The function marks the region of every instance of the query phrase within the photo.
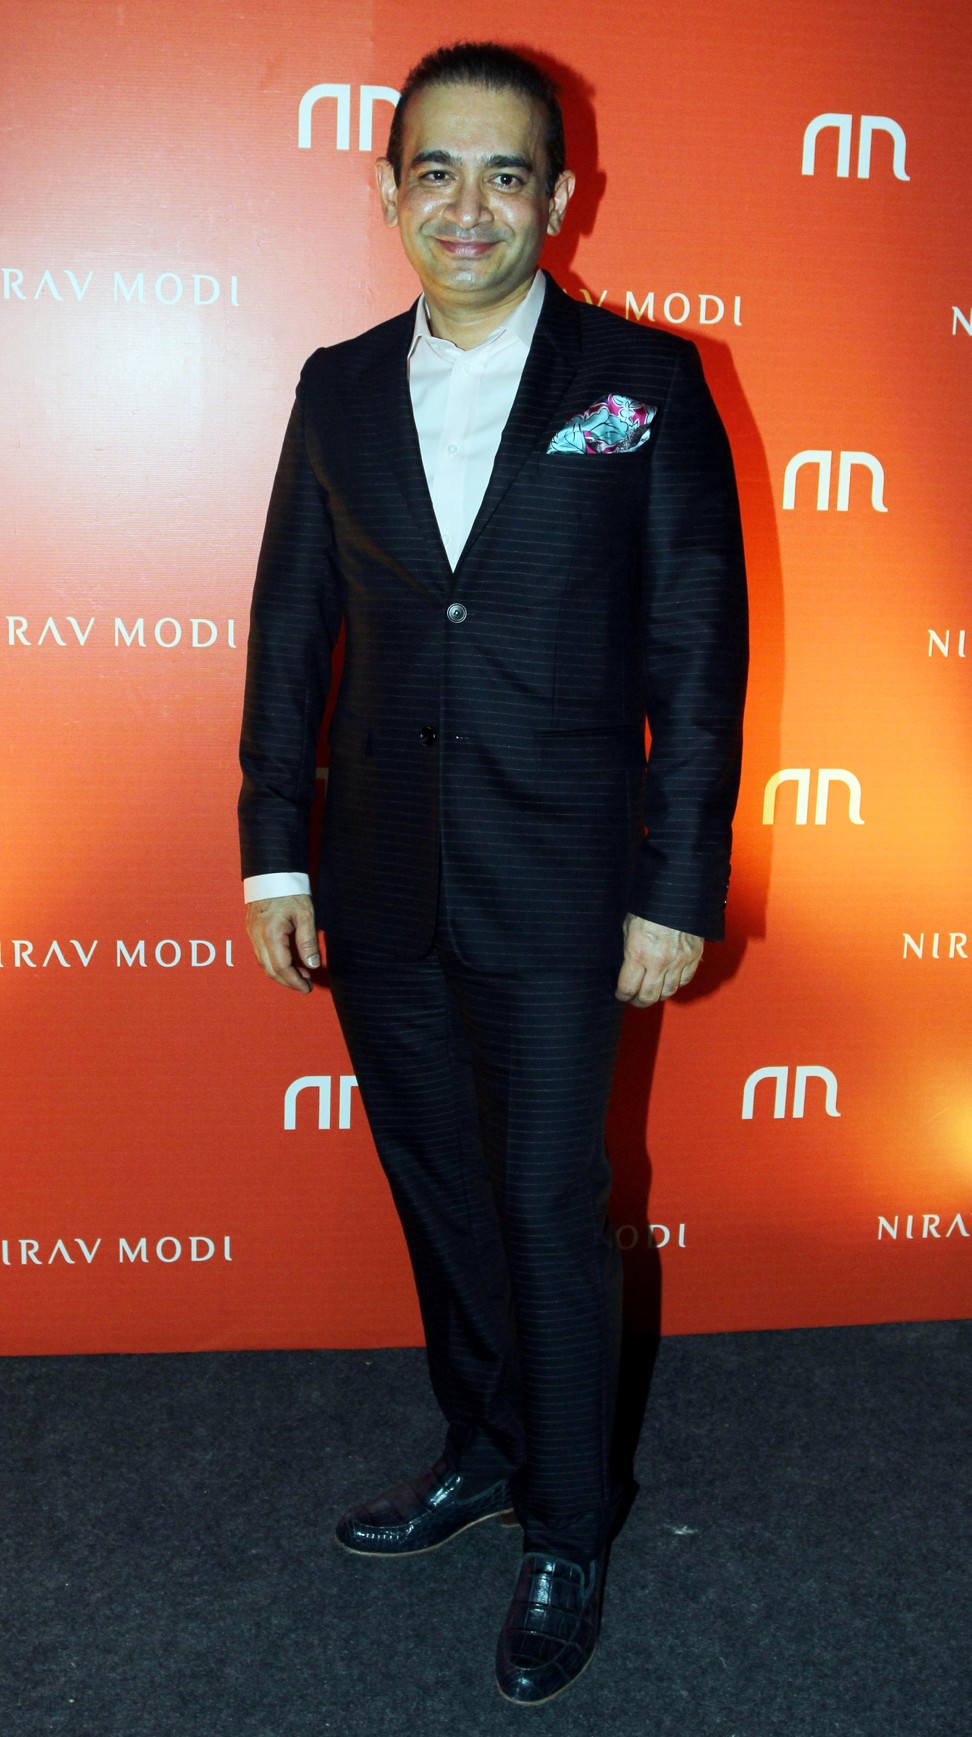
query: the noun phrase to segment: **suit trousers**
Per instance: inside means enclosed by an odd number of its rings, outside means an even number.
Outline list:
[[[611,1473],[621,1323],[621,1264],[617,1243],[606,1217],[611,1178],[604,1142],[604,1120],[624,1006],[613,996],[620,954],[599,970],[532,971],[521,976],[472,971],[455,956],[441,925],[429,953],[414,962],[381,961],[329,937],[328,969],[336,1008],[373,1136],[404,1230],[419,1298],[433,1392],[448,1424],[445,1457],[479,1485],[508,1476],[527,1548],[585,1561],[599,1550],[610,1530],[621,1495]]]

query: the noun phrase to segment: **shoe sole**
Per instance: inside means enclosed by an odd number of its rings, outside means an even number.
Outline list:
[[[504,1525],[511,1526],[517,1523],[512,1509],[503,1509],[479,1516],[469,1521],[436,1543],[415,1549],[389,1550],[364,1549],[345,1543],[335,1532],[333,1541],[347,1553],[370,1558],[391,1560],[431,1553],[449,1543],[464,1532],[485,1521],[499,1517]]]
[[[599,1636],[590,1654],[579,1672],[560,1688],[556,1690],[551,1694],[540,1699],[527,1701],[507,1695],[495,1678],[497,1691],[507,1703],[519,1707],[530,1708],[548,1704],[574,1686],[581,1678],[595,1656],[598,1648]]]

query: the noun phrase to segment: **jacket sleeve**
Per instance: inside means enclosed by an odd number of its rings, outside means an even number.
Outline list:
[[[238,806],[242,876],[307,869],[309,817],[315,790],[317,742],[330,682],[331,656],[342,622],[341,590],[333,530],[326,494],[308,460],[304,431],[305,364],[296,392],[274,481],[257,568],[250,617],[240,755],[243,777]]]
[[[714,940],[723,939],[733,818],[740,778],[743,710],[748,663],[748,621],[743,546],[733,465],[726,434],[706,384],[696,346],[685,343],[676,364],[653,457],[643,543],[642,651],[647,713],[651,736],[645,799],[645,832],[629,910],[652,920]]]

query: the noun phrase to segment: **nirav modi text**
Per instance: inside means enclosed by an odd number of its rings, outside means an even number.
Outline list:
[[[180,1238],[169,1235],[153,1240],[145,1235],[130,1240],[124,1237],[107,1242],[100,1236],[89,1241],[78,1237],[59,1238],[51,1244],[29,1237],[0,1239],[0,1265],[8,1267],[17,1266],[90,1265],[98,1258],[116,1259],[120,1264],[155,1263],[170,1265],[180,1262],[203,1264],[214,1260],[232,1264],[231,1235],[226,1234],[219,1238],[197,1235]]]

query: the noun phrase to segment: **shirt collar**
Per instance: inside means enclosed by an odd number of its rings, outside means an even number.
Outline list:
[[[543,272],[538,269],[526,297],[520,302],[507,320],[478,345],[469,350],[462,351],[449,340],[435,337],[431,332],[424,294],[418,298],[412,339],[408,354],[410,359],[421,339],[425,341],[437,355],[450,357],[483,358],[490,347],[502,338],[519,342],[525,350],[529,350],[539,318],[545,291],[545,278]]]

